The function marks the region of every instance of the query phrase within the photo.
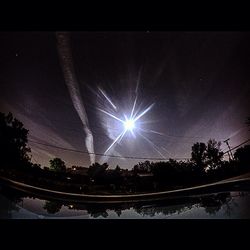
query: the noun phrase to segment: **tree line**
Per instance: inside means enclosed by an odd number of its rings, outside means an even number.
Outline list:
[[[164,161],[152,162],[148,161],[140,162],[133,167],[130,171],[125,171],[118,166],[114,169],[110,169],[107,163],[101,164],[95,163],[88,167],[87,175],[83,176],[67,172],[67,167],[64,161],[59,158],[54,158],[49,161],[49,167],[42,168],[40,164],[33,164],[29,155],[31,151],[27,145],[28,141],[28,130],[24,128],[23,124],[19,121],[10,113],[6,115],[0,112],[0,146],[1,158],[0,169],[2,174],[9,172],[18,171],[19,178],[40,185],[53,188],[57,182],[57,187],[61,190],[71,190],[77,192],[122,192],[156,191],[179,187],[188,186],[209,181],[221,179],[250,171],[250,145],[239,148],[235,151],[233,160],[227,161],[223,160],[223,153],[220,148],[221,144],[214,139],[210,139],[207,143],[201,142],[194,143],[191,149],[191,156],[190,160],[184,161],[178,161],[171,159]]]

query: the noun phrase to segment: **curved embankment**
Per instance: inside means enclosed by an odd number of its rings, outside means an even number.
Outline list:
[[[85,203],[112,203],[133,202],[137,202],[161,200],[171,198],[175,198],[188,196],[223,191],[227,190],[240,184],[245,184],[250,188],[250,174],[246,174],[240,176],[208,184],[174,190],[168,191],[157,192],[126,195],[92,195],[84,194],[70,193],[53,190],[46,189],[39,187],[32,186],[27,184],[15,181],[4,177],[0,177],[1,182],[11,187],[29,194],[38,195],[44,198],[50,198],[62,201],[71,201]]]

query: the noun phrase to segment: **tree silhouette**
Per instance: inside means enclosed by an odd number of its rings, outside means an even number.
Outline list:
[[[55,213],[59,212],[62,206],[63,205],[59,203],[54,201],[46,201],[44,206],[43,207],[47,212],[51,214],[55,214]]]
[[[150,173],[152,169],[151,170],[152,166],[151,163],[148,161],[143,161],[145,162],[140,162],[133,167],[133,170],[135,174],[140,173]]]
[[[248,124],[246,125],[250,127],[250,115],[247,119],[246,124]]]
[[[27,145],[28,140],[27,138],[28,134],[28,130],[24,128],[22,123],[18,120],[10,113],[6,114],[0,112],[0,137],[1,167],[3,168],[10,167],[15,168],[21,166],[26,166],[30,165],[30,158],[28,154],[31,150]]]
[[[250,167],[250,145],[246,145],[246,146],[239,148],[238,148],[234,154],[234,157],[237,162],[242,170],[246,170],[248,169],[249,171]]]
[[[65,162],[59,158],[55,158],[49,161],[50,163],[50,169],[57,172],[65,172],[66,170]]]
[[[202,197],[201,196],[200,206],[205,208],[205,212],[211,215],[215,215],[221,209],[223,205],[228,204],[232,199],[230,192],[226,192],[228,193],[222,193],[214,194]]]
[[[121,208],[114,208],[114,210],[118,217],[120,217],[122,213],[123,209]]]
[[[191,161],[193,161],[196,165],[198,168],[203,169],[205,165],[206,156],[206,152],[207,148],[206,144],[201,142],[196,142],[192,147],[191,157]]]
[[[115,169],[115,171],[119,173],[121,170],[121,169],[118,164]]]
[[[94,163],[89,167],[88,172],[88,176],[93,179],[97,179],[95,178],[102,176],[107,168],[108,168],[108,164],[106,163],[102,164],[102,165],[98,163]]]
[[[15,201],[11,200],[8,197],[8,199],[4,196],[0,195],[0,219],[11,219],[12,217],[12,212],[15,211],[19,211],[20,208],[17,205]]]
[[[86,209],[88,213],[91,216],[95,218],[102,216],[102,217],[107,218],[108,216],[108,214],[106,208],[104,206],[96,205],[90,205],[86,207]]]
[[[217,140],[211,139],[210,139],[207,144],[206,157],[206,162],[209,167],[209,168],[214,169],[220,164],[223,156],[223,152],[221,152],[220,147],[221,143],[216,141]]]

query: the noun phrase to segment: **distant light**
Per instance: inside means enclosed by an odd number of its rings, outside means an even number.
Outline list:
[[[130,120],[126,120],[124,123],[124,126],[125,130],[130,130],[131,131],[135,128],[135,124],[134,120],[128,119]]]

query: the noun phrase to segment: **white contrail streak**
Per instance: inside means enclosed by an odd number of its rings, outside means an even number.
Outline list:
[[[122,138],[126,132],[126,131],[125,129],[122,133],[117,136],[117,137],[108,148],[104,153],[105,154],[108,152],[119,139],[120,138],[121,138],[120,141]]]
[[[138,89],[140,81],[141,75],[141,70],[140,68],[137,81],[136,85],[135,94],[135,98],[132,109],[130,117],[130,119],[133,118],[133,115],[137,100],[138,96]]]
[[[124,121],[120,119],[106,111],[99,108],[97,108],[98,110],[106,114],[119,121],[123,123],[124,123]]]
[[[98,88],[99,90],[102,94],[107,100],[116,111],[117,109],[117,108],[110,99],[104,91],[100,88]]]
[[[152,104],[146,109],[136,117],[135,116],[134,121],[136,121],[141,117],[147,113],[154,105],[154,103]]]
[[[90,129],[86,111],[81,97],[80,90],[74,69],[71,49],[70,46],[70,38],[68,32],[57,32],[56,34],[58,51],[60,59],[62,69],[64,74],[65,82],[68,88],[71,99],[72,99],[73,105],[79,116],[82,122],[84,131],[86,136],[85,140],[85,144],[88,152],[92,154],[89,155],[91,164],[95,163],[95,158],[93,141],[93,137],[92,133]]]
[[[229,137],[230,138],[234,137],[235,136],[241,132],[243,130],[247,128],[245,125],[244,127],[242,127],[236,131],[232,133]]]
[[[164,158],[167,158],[158,150],[156,145],[146,137],[144,136],[140,133],[138,134],[143,137],[155,150],[157,153],[160,153],[158,154]]]
[[[141,130],[147,133],[152,133],[164,136],[166,136],[166,135],[160,132],[155,131],[153,130],[149,130],[140,128],[140,130]]]
[[[161,147],[163,151],[164,150],[167,154],[168,153],[170,157],[171,153],[164,147]]]
[[[137,93],[136,95],[132,109],[130,117],[130,119],[133,118],[133,113],[136,105],[137,99]]]

